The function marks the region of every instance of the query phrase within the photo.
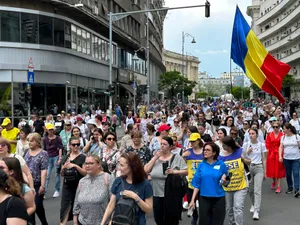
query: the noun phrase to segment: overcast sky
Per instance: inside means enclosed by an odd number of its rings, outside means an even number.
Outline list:
[[[210,0],[211,6],[211,18],[205,18],[204,8],[199,8],[175,10],[169,11],[166,17],[164,27],[164,48],[173,51],[180,53],[182,52],[182,31],[190,34],[195,37],[197,44],[191,44],[192,38],[186,36],[185,43],[185,54],[187,53],[198,57],[201,62],[199,66],[199,71],[207,71],[212,76],[219,77],[222,72],[229,72],[230,68],[229,64],[230,58],[231,35],[236,6],[237,3],[249,25],[252,19],[246,15],[247,6],[251,5],[252,1],[250,0]],[[165,0],[166,6],[171,7],[205,4],[205,0]],[[236,66],[233,63],[233,70]]]

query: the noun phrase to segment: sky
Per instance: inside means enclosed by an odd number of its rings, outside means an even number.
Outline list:
[[[210,76],[219,77],[222,72],[230,72],[230,58],[231,36],[235,12],[237,3],[239,7],[250,26],[252,18],[246,15],[247,6],[251,6],[252,0],[210,0],[210,18],[205,18],[205,11],[204,7],[198,8],[174,10],[169,11],[166,17],[164,27],[164,48],[168,50],[180,53],[182,52],[182,33],[183,31],[195,37],[196,43],[192,44],[192,37],[185,37],[185,54],[193,55],[199,58],[201,62],[199,65],[199,71],[207,71]],[[205,3],[205,0],[165,0],[166,7],[174,7],[196,5],[200,5]],[[232,62],[232,71],[237,66]]]

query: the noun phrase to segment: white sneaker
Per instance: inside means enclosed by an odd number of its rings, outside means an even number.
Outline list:
[[[250,213],[254,213],[254,206],[252,205],[250,209]]]
[[[184,202],[183,204],[183,208],[187,210],[189,205],[188,202]]]
[[[196,207],[199,208],[199,202],[200,201],[196,200]]]
[[[53,198],[56,198],[60,196],[60,193],[57,191],[55,191],[53,195]]]
[[[259,214],[256,210],[253,215],[253,220],[259,220]]]

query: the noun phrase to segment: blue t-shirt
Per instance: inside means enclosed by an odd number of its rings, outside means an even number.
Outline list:
[[[112,186],[111,191],[112,194],[116,195],[117,203],[120,198],[120,192],[123,191],[122,183],[121,179],[123,180],[125,190],[129,190],[134,192],[138,194],[139,197],[143,200],[144,200],[153,196],[153,192],[152,187],[149,181],[145,179],[144,181],[138,184],[133,185],[126,182],[126,179],[122,179],[123,178],[120,177],[116,178]],[[146,221],[145,212],[143,211],[138,207],[137,206],[137,210],[136,214],[139,218],[139,225],[146,225]]]
[[[211,164],[207,163],[207,161],[203,160],[199,165],[191,183],[193,187],[198,188],[200,191],[200,195],[206,197],[221,197],[225,196],[225,192],[223,188],[219,183],[221,178],[223,174],[227,175],[228,171],[227,167],[223,161],[219,160]]]

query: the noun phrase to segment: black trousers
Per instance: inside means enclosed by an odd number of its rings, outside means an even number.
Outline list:
[[[206,197],[200,196],[199,201],[199,220],[198,225],[223,225],[224,223],[225,218],[226,214],[225,197]]]
[[[172,215],[165,215],[165,209],[164,211],[165,205],[165,201],[164,197],[153,197],[153,205],[154,219],[157,225],[179,225],[179,220],[175,219],[177,220],[172,219]]]
[[[187,195],[188,203],[190,203],[193,195],[193,189],[188,188]],[[193,215],[193,220],[196,221],[198,220],[198,215],[197,208],[195,208],[194,212],[193,210],[193,214],[192,217]],[[197,199],[197,197],[195,200],[195,204]]]
[[[39,195],[38,193],[40,186],[41,185],[38,185],[34,186],[36,194],[35,197],[36,211],[30,216],[29,221],[32,225],[36,225],[35,216],[35,212],[36,213],[40,220],[42,225],[48,225],[47,221],[44,207],[43,203],[44,199],[44,195]]]

